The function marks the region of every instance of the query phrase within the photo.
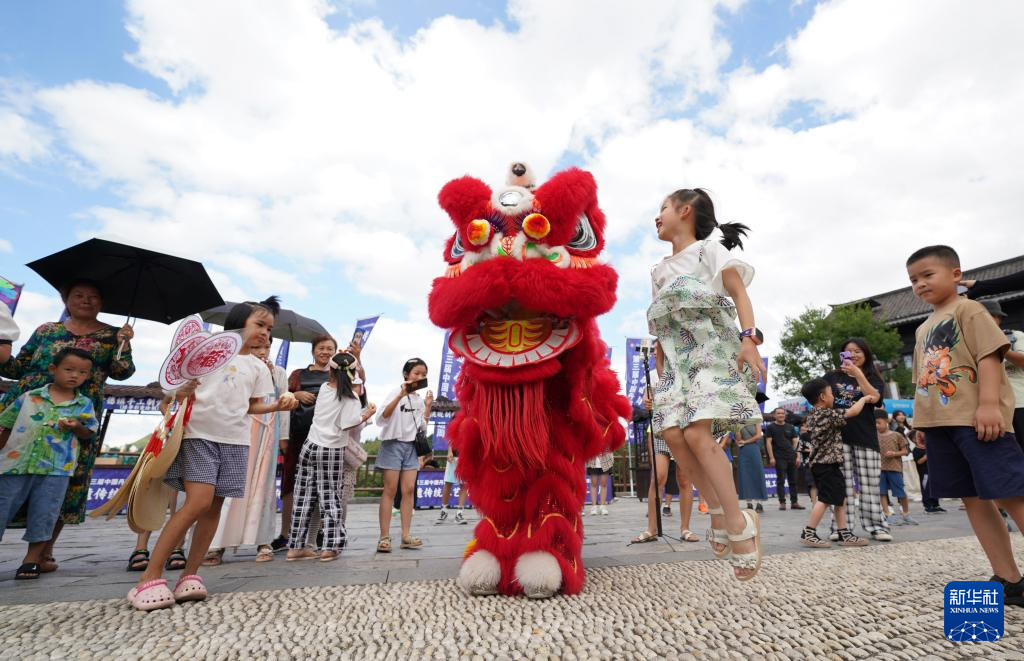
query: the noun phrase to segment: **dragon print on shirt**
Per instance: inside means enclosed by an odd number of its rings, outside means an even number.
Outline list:
[[[946,406],[956,394],[959,380],[965,376],[971,383],[977,383],[977,371],[971,366],[952,367],[951,352],[962,340],[960,329],[955,320],[951,317],[938,322],[929,332],[924,343],[923,358],[917,382],[918,392],[927,396],[931,387],[938,387],[940,402]]]

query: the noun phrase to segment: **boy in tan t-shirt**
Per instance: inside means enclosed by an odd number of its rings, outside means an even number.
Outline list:
[[[909,514],[909,499],[905,491],[902,460],[909,452],[909,442],[903,434],[889,429],[889,413],[884,409],[876,409],[874,413],[881,460],[880,465],[881,469],[879,487],[881,506],[888,526],[919,525]],[[893,498],[898,500],[901,506],[902,514],[892,514],[888,496],[891,491]]]
[[[914,422],[918,439],[927,449],[932,498],[961,498],[976,536],[990,562],[995,575],[990,579],[1004,585],[1004,604],[1024,606],[1024,581],[1013,556],[1009,534],[998,508],[1003,507],[1019,528],[1024,527],[1024,452],[1011,432],[1014,397],[1001,361],[1010,344],[982,305],[957,295],[957,286],[962,277],[958,254],[949,246],[930,246],[916,251],[907,261],[908,274],[915,294],[935,309],[918,329],[914,357],[914,376],[917,388],[914,405]]]

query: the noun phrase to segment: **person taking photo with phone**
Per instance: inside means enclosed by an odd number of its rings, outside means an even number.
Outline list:
[[[844,461],[843,472],[846,477],[847,501],[850,505],[849,526],[853,530],[853,502],[857,503],[856,509],[862,529],[875,541],[887,542],[893,540],[884,519],[880,497],[881,457],[875,421],[875,408],[881,404],[881,393],[884,387],[882,378],[875,364],[874,355],[866,342],[859,338],[850,338],[840,346],[840,367],[823,377],[833,390],[835,408],[843,412],[860,399],[868,399],[858,415],[848,418],[842,432],[844,447]],[[834,520],[830,540],[837,541],[839,537]],[[855,501],[854,475],[859,486],[859,499]]]
[[[423,397],[418,393],[427,387],[427,365],[421,358],[411,358],[402,367],[403,382],[387,396],[385,405],[376,418],[377,425],[381,427],[382,441],[375,464],[375,471],[383,473],[383,490],[379,506],[380,537],[376,548],[379,553],[389,553],[392,549],[390,530],[392,515],[392,505],[396,492],[401,488],[402,495],[400,512],[401,524],[401,549],[419,549],[423,544],[422,540],[411,535],[411,527],[416,477],[419,465],[415,444],[417,433],[426,430],[433,402],[433,394],[427,389]]]

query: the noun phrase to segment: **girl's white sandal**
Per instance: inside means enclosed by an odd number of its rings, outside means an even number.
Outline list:
[[[760,537],[760,525],[758,513],[747,510],[740,510],[747,522],[742,532],[738,534],[729,534],[727,539],[731,542],[739,542],[751,539],[755,542],[755,551],[750,553],[741,553],[731,552],[726,559],[733,567],[745,570],[751,570],[750,573],[735,577],[740,581],[748,581],[752,579],[758,574],[762,564],[762,549]]]

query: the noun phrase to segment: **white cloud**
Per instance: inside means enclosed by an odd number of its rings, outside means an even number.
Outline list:
[[[92,210],[101,230],[154,239],[206,259],[230,251],[283,253],[301,271],[321,261],[340,262],[353,284],[368,294],[395,296],[397,265],[418,265],[415,294],[422,295],[429,263],[438,273],[441,241],[451,230],[435,203],[437,189],[448,179],[468,171],[493,182],[510,159],[528,159],[543,173],[568,149],[589,149],[625,126],[640,126],[652,116],[654,89],[673,85],[684,94],[664,102],[673,107],[720,84],[715,74],[729,47],[714,34],[715,4],[650,3],[642,13],[611,2],[592,12],[592,5],[513,2],[509,16],[522,27],[517,32],[451,17],[440,17],[402,44],[372,19],[336,33],[323,20],[330,8],[323,2],[203,3],[129,2],[128,28],[139,44],[128,60],[166,82],[177,95],[168,100],[118,84],[84,81],[40,91],[37,103],[51,114],[68,146],[94,174],[120,192],[123,205]],[[369,242],[373,250],[318,250],[321,236]]]
[[[0,107],[0,157],[6,157],[13,158],[21,162],[28,162],[47,154],[50,142],[50,137],[44,128],[31,121],[11,108]]]
[[[10,253],[13,252],[13,246],[10,241],[4,239],[0,239],[0,252]]]
[[[807,27],[785,44],[789,62],[757,72],[743,69],[730,76],[722,102],[702,114],[714,120],[712,133],[683,119],[623,133],[608,142],[594,160],[607,199],[609,184],[643,192],[638,199],[616,200],[621,217],[644,226],[644,242],[618,260],[624,283],[636,282],[652,262],[647,225],[663,195],[680,186],[707,186],[713,190],[720,219],[746,221],[753,229],[744,255],[758,270],[751,292],[759,324],[769,331],[768,353],[776,349],[784,318],[798,314],[807,305],[836,303],[906,285],[903,259],[918,246],[942,241],[958,247],[967,265],[978,265],[1020,254],[1020,245],[998,239],[1015,235],[1021,201],[1018,184],[1024,171],[1019,155],[1024,147],[1024,134],[1009,129],[1024,110],[1024,73],[1014,64],[1024,56],[1024,47],[1011,31],[1024,9],[1013,3],[966,9],[954,4],[837,2],[821,5]],[[820,109],[817,127],[794,130],[774,125],[781,112],[795,102]],[[627,321],[647,303],[621,296]],[[660,192],[644,184],[659,183]]]

